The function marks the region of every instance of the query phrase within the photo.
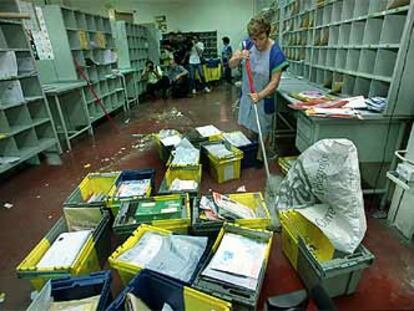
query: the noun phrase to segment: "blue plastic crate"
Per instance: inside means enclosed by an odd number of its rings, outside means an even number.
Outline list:
[[[196,310],[200,311],[209,310],[225,311],[230,310],[231,306],[228,302],[215,298],[186,286],[182,283],[176,280],[149,270],[142,270],[117,297],[107,309],[112,311],[117,310],[121,311],[125,310],[124,305],[127,293],[131,293],[142,300],[151,310],[161,310],[166,302],[174,310]]]
[[[82,299],[98,295],[101,295],[97,310],[100,311],[106,309],[113,299],[111,291],[111,283],[112,279],[111,275],[111,271],[101,271],[99,272],[94,272],[87,276],[77,277],[69,277],[53,280],[51,280],[51,294],[55,302]]]
[[[151,188],[155,190],[155,169],[149,168],[145,168],[147,169],[127,170],[123,170],[116,183],[117,187],[121,182],[135,180],[147,179],[151,179]]]
[[[241,168],[243,169],[247,168],[254,167],[257,161],[257,157],[258,149],[259,147],[258,142],[254,141],[252,143],[244,146],[238,147],[237,148],[243,152],[244,156],[242,160],[241,161]]]

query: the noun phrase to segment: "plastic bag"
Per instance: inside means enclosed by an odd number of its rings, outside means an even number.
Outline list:
[[[137,244],[119,256],[118,260],[161,273],[185,282],[190,282],[197,268],[201,258],[207,247],[208,237],[196,237],[180,235],[163,235],[150,232],[146,232]]]
[[[280,210],[299,207],[298,211],[323,231],[337,249],[346,253],[353,253],[361,242],[366,231],[366,222],[358,161],[357,150],[354,144],[346,139],[325,139],[316,143],[300,155],[281,184],[278,196],[276,200],[276,208]]]

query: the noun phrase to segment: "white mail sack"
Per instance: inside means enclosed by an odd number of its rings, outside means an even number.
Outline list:
[[[348,253],[353,253],[363,239],[367,228],[364,207],[359,168],[357,150],[354,144],[346,139],[324,139],[311,146],[300,155],[281,184],[278,196],[276,200],[276,209],[281,210],[294,208],[309,220],[320,228],[330,240],[337,250]]]

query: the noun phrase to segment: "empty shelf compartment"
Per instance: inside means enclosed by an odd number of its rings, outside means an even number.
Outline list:
[[[376,75],[388,77],[392,77],[394,70],[398,53],[398,51],[397,50],[385,49],[379,49],[377,54],[377,58],[375,63],[374,74]]]
[[[24,102],[24,97],[20,81],[16,80],[12,80],[8,81],[0,81],[0,106],[6,107],[16,105],[18,105]]]
[[[381,33],[383,26],[383,21],[384,21],[382,17],[378,17],[380,18],[372,18],[368,19],[366,25],[364,33],[363,42],[363,44],[377,44],[380,40]]]
[[[348,70],[353,71],[357,71],[361,52],[361,50],[357,49],[349,49],[347,52],[347,57],[345,69]]]
[[[354,45],[361,45],[363,42],[364,33],[365,29],[365,21],[356,21],[352,23],[350,37],[349,44]]]
[[[374,49],[363,49],[361,53],[360,59],[358,67],[358,71],[365,73],[372,74],[374,70],[374,68],[376,57],[377,51]]]
[[[405,14],[394,14],[392,15],[386,15],[384,18],[384,22],[380,38],[380,44],[395,44],[400,43],[407,17]]]
[[[355,81],[355,83],[353,95],[356,96],[363,95],[361,96],[367,97],[369,96],[370,88],[372,80],[360,77],[357,77]]]

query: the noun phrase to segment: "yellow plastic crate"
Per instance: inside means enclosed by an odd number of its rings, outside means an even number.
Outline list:
[[[330,261],[333,257],[335,249],[331,242],[319,228],[299,213],[293,210],[287,210],[279,213],[279,217],[282,225],[282,249],[294,268],[297,269],[298,250],[299,238],[300,236],[308,246],[309,244],[313,250],[315,257],[321,262]]]
[[[223,158],[219,159],[208,153],[208,157],[210,162],[209,169],[210,169],[210,173],[213,177],[218,183],[223,183],[232,180],[239,179],[241,172],[241,161],[243,158],[243,152],[237,148],[231,145],[231,149],[233,153],[233,157],[229,158]]]
[[[78,186],[67,199],[64,203],[65,206],[99,206],[104,205],[106,199],[109,193],[116,182],[121,172],[111,172],[109,173],[91,173],[86,176]],[[87,201],[92,195],[98,193],[102,193],[103,197],[101,201],[97,202],[88,203]]]
[[[165,176],[166,183],[168,188],[170,187],[172,183],[175,179],[188,180],[193,180],[197,182],[200,186],[201,181],[202,171],[202,165],[200,164],[195,166],[181,167],[172,167],[170,166],[167,170]]]
[[[70,276],[82,275],[101,270],[101,269],[93,238],[93,235],[90,236],[72,265],[64,267],[44,268],[37,268],[36,266],[58,236],[60,234],[68,231],[64,218],[61,218],[52,228],[47,234],[24,259],[16,268],[18,277],[20,278],[29,280],[35,289],[39,291],[48,280]]]
[[[146,232],[152,232],[157,233],[163,235],[167,235],[171,234],[171,231],[148,225],[140,225],[132,234],[122,245],[117,248],[113,254],[109,257],[108,261],[111,267],[117,271],[124,286],[128,284],[134,276],[138,274],[145,267],[141,267],[134,265],[129,264],[118,260],[118,257],[126,251],[136,245]]]
[[[238,202],[255,211],[257,217],[253,219],[246,219],[226,220],[227,223],[233,223],[247,228],[256,229],[267,229],[271,224],[271,217],[263,196],[261,192],[254,192],[250,193],[245,193],[225,194],[233,200]],[[223,225],[223,221],[216,221],[201,219],[200,220],[199,199],[194,199],[192,223],[192,231],[197,234],[204,235],[212,234],[219,231]]]
[[[258,211],[261,213],[258,218],[252,219],[236,219],[234,224],[236,224],[253,229],[267,229],[271,224],[271,217],[263,196],[261,192],[256,192],[252,193],[236,193],[227,195],[232,199],[252,209],[257,213]]]
[[[190,310],[205,311],[231,311],[231,305],[229,302],[219,299],[207,294],[189,287],[185,286],[183,291],[184,299],[185,310],[192,311]]]

